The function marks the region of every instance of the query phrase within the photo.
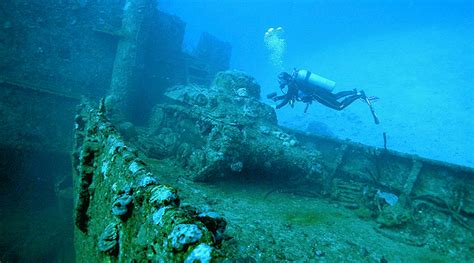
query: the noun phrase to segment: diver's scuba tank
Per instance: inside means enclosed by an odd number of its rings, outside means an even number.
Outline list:
[[[336,83],[333,81],[320,76],[307,70],[298,70],[293,73],[293,77],[300,86],[313,86],[321,88],[326,90],[330,92],[332,92],[335,87]]]

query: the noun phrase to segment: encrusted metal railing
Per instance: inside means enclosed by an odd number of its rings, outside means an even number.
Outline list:
[[[127,145],[105,116],[105,108],[103,100],[98,110],[85,103],[80,106],[79,112],[75,119],[76,125],[75,129],[74,172],[75,237],[76,257],[77,262],[117,261],[122,262],[162,261],[169,262],[208,262],[218,254],[215,245],[220,241],[227,222],[216,213],[202,213],[193,208],[181,207],[177,191],[172,187],[160,184],[159,176],[151,173],[145,162],[138,157],[137,151]]]

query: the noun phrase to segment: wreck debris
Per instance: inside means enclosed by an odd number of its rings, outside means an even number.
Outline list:
[[[341,179],[337,178],[333,180],[332,188],[330,192],[332,199],[337,201],[347,208],[355,209],[359,208],[362,203],[364,190],[364,186],[362,183],[351,181],[345,181]]]
[[[379,223],[379,227],[384,228],[389,228],[400,227],[412,220],[412,216],[411,211],[406,209],[402,207],[400,203],[397,203],[393,205],[389,204],[384,206],[380,206],[376,222]]]
[[[417,180],[421,170],[423,166],[423,163],[417,160],[413,160],[413,163],[409,174],[405,183],[403,187],[401,196],[400,196],[402,204],[405,206],[409,205],[407,203],[410,196],[412,192],[414,186]]]
[[[300,147],[297,139],[281,130],[276,124],[276,116],[274,110],[269,106],[258,101],[260,94],[260,87],[253,78],[241,72],[235,71],[227,71],[218,73],[211,87],[206,87],[193,85],[185,86],[176,86],[168,90],[165,95],[174,102],[170,104],[160,104],[155,107],[155,113],[150,120],[150,128],[148,136],[138,140],[137,144],[151,156],[161,159],[168,157],[178,157],[180,163],[190,171],[190,179],[197,181],[205,181],[234,174],[244,176],[251,171],[263,171],[264,176],[270,177],[275,176],[274,169],[288,170],[289,175],[286,180],[291,181],[303,174],[316,180],[320,171],[313,167],[321,167],[318,152],[305,150]],[[197,98],[207,98],[208,104],[201,103],[202,99]],[[268,136],[262,137],[260,130]],[[167,140],[172,143],[166,145]]]
[[[460,212],[460,207],[457,209],[452,208],[448,203],[448,202],[438,197],[431,195],[424,195],[422,196],[417,196],[413,201],[413,205],[414,211],[421,211],[430,210],[438,212],[445,214],[449,216],[449,220],[453,219],[463,227],[468,230],[474,233],[474,225],[471,221],[469,217],[463,216]]]
[[[348,147],[346,144],[344,144],[338,149],[337,150],[337,155],[328,173],[327,179],[324,180],[325,184],[324,190],[325,188],[327,192],[328,188],[329,190],[332,183],[334,177],[337,171],[342,164],[343,164],[344,158],[345,155]]]

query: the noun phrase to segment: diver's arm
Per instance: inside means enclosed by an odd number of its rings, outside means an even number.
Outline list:
[[[283,101],[279,103],[276,107],[276,109],[279,109],[284,106],[288,103],[291,97],[287,94],[289,93],[273,97],[272,100],[276,102],[277,101],[283,100]],[[286,84],[281,84],[280,86],[280,90],[283,90],[285,88]]]
[[[276,106],[276,109],[279,109],[287,104],[293,99],[297,98],[298,96],[298,85],[297,87],[296,83],[293,82],[287,85],[288,89],[287,94],[284,95],[284,99],[281,103]],[[293,105],[292,106],[293,108]]]
[[[286,95],[287,94],[284,95],[276,96],[271,99],[276,102],[277,101],[285,99]]]
[[[287,95],[289,94],[287,94],[282,102],[276,106],[276,109],[280,109],[281,108],[287,104],[288,104],[291,98],[292,97]]]

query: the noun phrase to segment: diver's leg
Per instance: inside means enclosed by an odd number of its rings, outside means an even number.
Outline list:
[[[340,110],[342,105],[341,103],[337,101],[337,100],[334,96],[334,94],[318,93],[319,94],[314,94],[313,97],[316,100],[320,103],[328,107],[336,110]]]
[[[335,98],[338,99],[351,95],[353,95],[357,94],[357,91],[355,90],[351,90],[353,91],[342,91],[335,94],[334,95]]]
[[[337,101],[333,95],[335,94],[330,94],[333,96],[329,96],[326,94],[318,93],[320,94],[315,94],[314,97],[317,101],[326,106],[339,111],[342,110],[356,100],[362,97],[361,96],[360,94],[353,95],[344,99],[342,102]]]
[[[359,95],[354,95],[346,98],[340,103],[341,105],[339,110],[341,110],[348,106],[356,100],[362,97],[362,95],[358,94]]]

